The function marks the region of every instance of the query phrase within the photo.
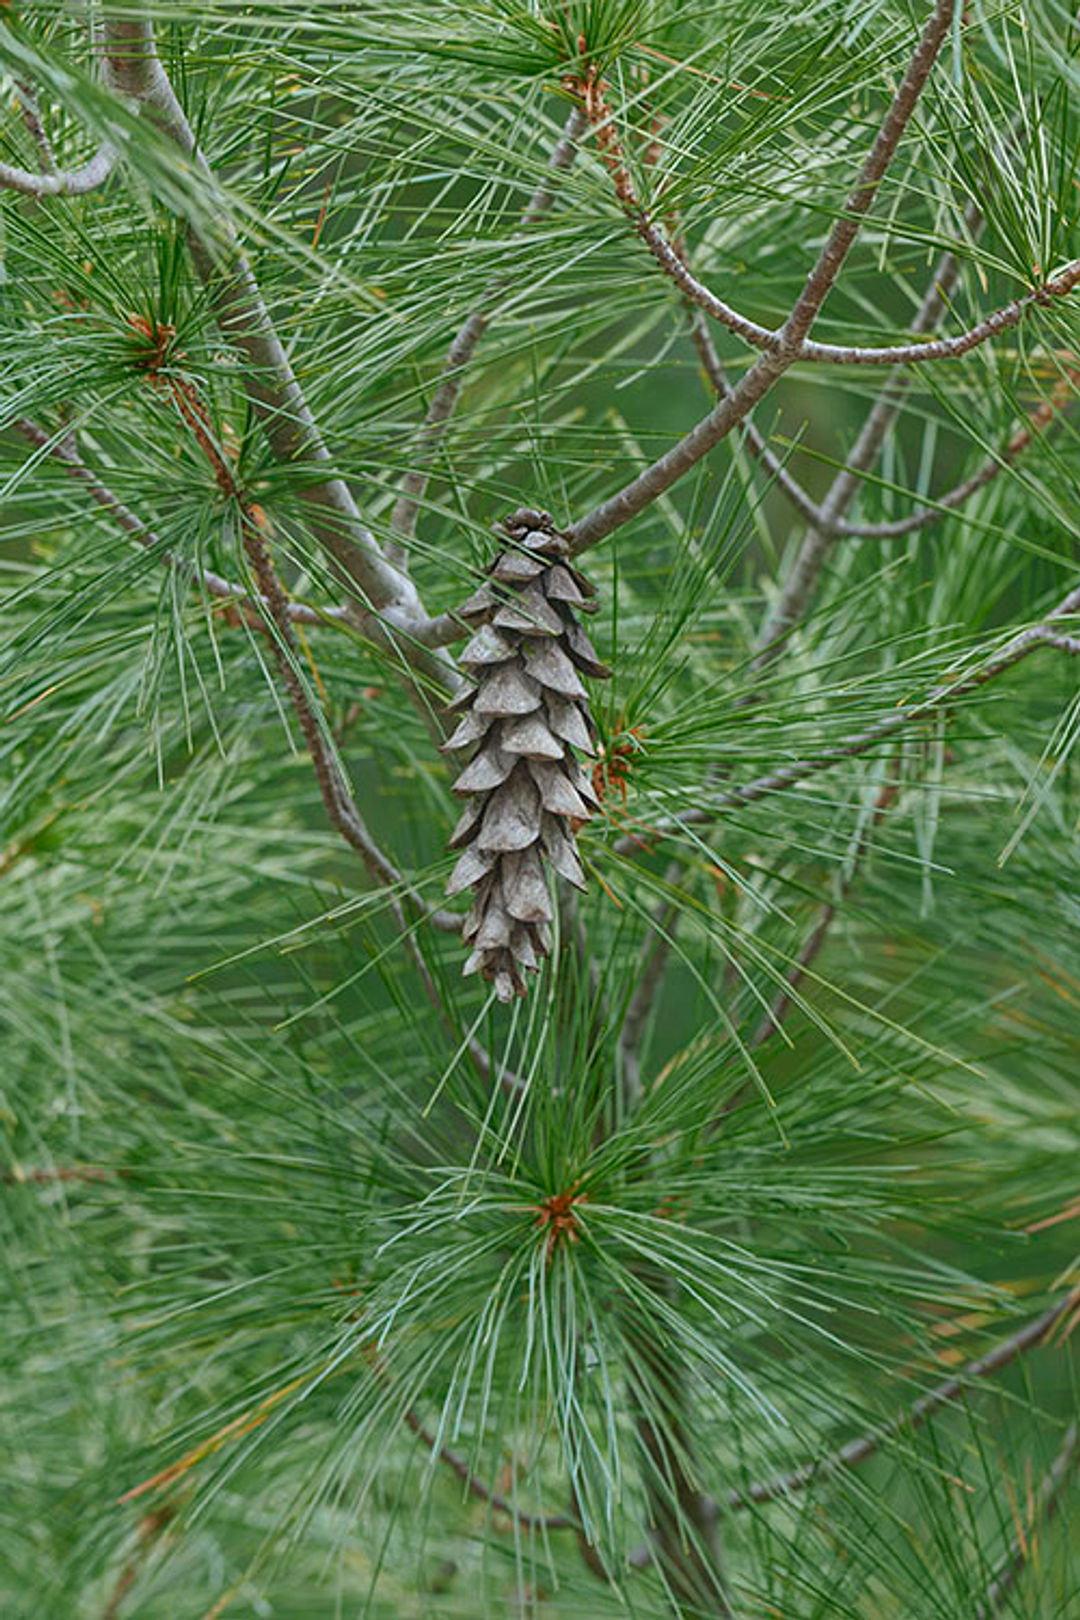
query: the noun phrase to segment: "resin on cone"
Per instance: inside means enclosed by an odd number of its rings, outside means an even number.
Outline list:
[[[449,844],[462,852],[446,889],[450,896],[472,888],[474,901],[462,927],[471,952],[464,973],[480,972],[503,1002],[526,993],[525,971],[535,972],[551,949],[552,906],[547,869],[582,889],[586,878],[576,850],[574,829],[600,805],[575,751],[593,754],[596,736],[582,676],[609,677],[576,616],[596,611],[595,588],[569,561],[569,547],[548,513],[521,508],[495,528],[505,545],[488,568],[488,578],[459,611],[475,629],[459,660],[475,684],[453,703],[460,720],[444,751],[476,748],[452,787],[467,803]]]

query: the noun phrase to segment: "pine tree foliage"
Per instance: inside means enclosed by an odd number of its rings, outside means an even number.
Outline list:
[[[46,0],[0,7],[0,588],[0,1236],[0,1601],[5,1615],[93,1620],[378,1616],[1062,1617],[1080,1607],[1077,1409],[1080,1007],[1080,547],[1080,29],[1060,1],[426,0],[366,4]],[[492,795],[512,776],[542,820],[532,858],[474,842],[479,973],[468,976],[452,839],[463,767]],[[482,736],[470,687],[498,635],[498,670],[547,676],[531,729],[493,705]],[[502,781],[441,746],[456,728]]]

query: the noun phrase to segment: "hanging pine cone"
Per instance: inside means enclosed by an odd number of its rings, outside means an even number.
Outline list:
[[[464,969],[466,975],[479,971],[504,1002],[527,993],[521,970],[535,971],[550,951],[552,910],[546,875],[547,866],[581,890],[586,880],[575,846],[574,830],[600,804],[573,750],[594,754],[595,730],[580,673],[606,679],[611,673],[599,660],[575,613],[596,611],[595,588],[569,561],[569,548],[549,514],[521,508],[495,528],[508,544],[488,567],[489,578],[462,607],[460,616],[477,627],[459,661],[477,682],[451,706],[464,712],[444,751],[479,745],[452,788],[469,800],[449,844],[462,852],[446,889],[450,896],[472,887],[475,895],[462,932],[472,950]]]

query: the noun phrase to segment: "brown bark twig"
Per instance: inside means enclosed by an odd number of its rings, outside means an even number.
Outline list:
[[[461,1457],[447,1447],[438,1445],[437,1440],[410,1407],[404,1414],[404,1421],[428,1449],[450,1468],[465,1484],[471,1494],[491,1504],[493,1508],[505,1514],[525,1529],[542,1533],[569,1529],[581,1532],[580,1522],[574,1515],[560,1514],[538,1514],[525,1511],[480,1480]]]
[[[958,1400],[971,1385],[1004,1369],[1025,1353],[1045,1343],[1053,1329],[1080,1304],[1080,1288],[1072,1288],[1051,1307],[982,1356],[966,1363],[959,1371],[917,1398],[904,1413],[882,1426],[856,1438],[825,1457],[745,1487],[729,1491],[723,1503],[728,1512],[740,1512],[789,1498],[815,1484],[861,1465],[891,1440],[922,1428],[940,1410]],[[1063,1470],[1071,1467],[1076,1458],[1064,1446],[1051,1472],[1060,1488]],[[643,1547],[630,1556],[633,1567],[643,1567],[652,1561],[651,1549]],[[985,1615],[998,1612],[987,1608]]]
[[[306,743],[329,821],[361,858],[375,882],[404,893],[412,909],[445,931],[457,931],[460,920],[452,914],[428,908],[371,836],[344,779],[298,671],[299,654],[288,603],[266,545],[267,520],[260,507],[250,499],[218,442],[208,410],[193,382],[174,370],[158,370],[155,357],[160,351],[160,332],[141,320],[137,327],[154,345],[146,372],[147,382],[172,402],[209,464],[220,494],[237,508],[240,540],[259,588],[259,599],[269,628],[272,653]],[[403,913],[397,912],[400,925],[407,928]]]
[[[1080,283],[1080,260],[1072,260],[1054,275],[1042,281],[959,334],[920,341],[881,346],[843,345],[804,340],[795,357],[796,361],[845,365],[882,366],[920,364],[958,358],[1018,325],[1033,308],[1046,306],[1072,293]],[[765,352],[779,348],[783,340],[783,329],[764,328],[740,316],[703,286],[686,266],[673,246],[662,238],[656,226],[644,218],[636,226],[658,262],[690,302]]]
[[[836,476],[821,506],[812,509],[817,524],[803,540],[791,577],[786,581],[777,607],[765,619],[758,634],[756,668],[780,637],[779,623],[788,627],[808,609],[835,525],[850,506],[860,487],[860,477],[877,457],[911,380],[901,368],[890,376],[866,418],[848,464]],[[643,947],[642,970],[647,979],[633,1003],[634,1016],[629,1037],[624,1030],[623,1040],[626,1051],[638,1038],[663,975],[678,917],[663,901],[653,917],[653,938]],[[938,262],[915,319],[914,329],[931,331],[945,310],[948,293],[959,271],[954,255],[947,254]],[[731,391],[710,332],[697,311],[693,311],[691,333],[707,376],[721,397]],[[769,468],[788,478],[747,414],[740,425],[752,452],[761,456]],[[631,1083],[640,1081],[640,1066],[634,1049],[629,1058]],[[978,229],[980,215],[972,208],[964,218],[970,231]],[[667,873],[671,883],[680,884],[686,876],[677,864]],[[685,258],[686,248],[673,224],[677,252]],[[616,846],[619,853],[628,853],[631,840],[625,838]],[[824,940],[827,923],[814,954]]]
[[[728,1494],[725,1502],[729,1511],[737,1511],[779,1500],[806,1489],[810,1484],[860,1465],[892,1438],[919,1430],[938,1411],[957,1400],[970,1384],[1001,1371],[1021,1355],[1045,1342],[1053,1327],[1080,1303],[1080,1288],[1073,1288],[1043,1313],[982,1356],[966,1363],[959,1371],[918,1398],[907,1411],[894,1420],[851,1441],[827,1457]]]
[[[316,714],[296,669],[297,652],[286,610],[287,605],[258,524],[242,516],[242,540],[277,634],[271,641],[275,661],[309,749],[319,789],[329,820],[351,847],[355,849],[374,878],[387,886],[389,906],[427,998],[455,1042],[461,1039],[460,1028],[444,1002],[395,891],[400,891],[414,913],[442,932],[459,934],[461,918],[446,910],[428,907],[376,844],[356,806],[329,747]],[[509,1068],[497,1064],[482,1043],[469,1033],[464,1045],[482,1078],[489,1081],[497,1075],[503,1090],[512,1096],[525,1088],[525,1082]]]
[[[68,1182],[87,1183],[106,1181],[119,1172],[93,1166],[29,1167],[18,1166],[0,1174],[0,1182],[9,1186],[49,1185]]]
[[[33,85],[21,80],[16,80],[17,92],[24,123],[40,154],[43,172],[50,175],[56,173],[58,167],[52,145],[44,126]]]
[[[297,495],[307,509],[311,532],[357,595],[349,604],[349,615],[372,640],[387,646],[412,669],[454,690],[460,682],[446,657],[433,654],[417,634],[429,621],[413,582],[391,563],[364,522],[345,480],[331,471],[330,453],[277,332],[232,220],[223,210],[214,236],[189,227],[188,241],[195,268],[206,289],[222,333],[250,362],[242,384],[278,462],[325,472],[325,476],[301,483]],[[180,149],[210,182],[213,177],[156,51],[153,26],[150,20],[106,16],[104,50],[106,82],[148,112],[163,135]]]
[[[718,297],[694,275],[677,238],[669,241],[639,198],[627,168],[612,113],[603,96],[604,85],[593,70],[566,81],[581,96],[596,137],[601,159],[611,175],[615,194],[629,222],[659,266],[690,303],[761,351],[780,350],[790,336],[786,326],[774,329],[753,321]],[[882,346],[826,344],[803,338],[795,359],[836,364],[879,365],[914,364],[959,357],[1019,323],[1033,306],[1044,306],[1072,292],[1080,282],[1080,259],[1075,260],[962,333],[932,340]],[[832,250],[842,264],[844,228],[868,210],[884,170],[879,173],[873,151],[856,187],[847,200],[845,212],[831,232]],[[803,295],[816,313],[839,271],[827,262],[828,249],[809,278]]]
[[[950,682],[938,683],[923,696],[830,747],[787,764],[740,787],[733,787],[720,794],[709,809],[692,810],[677,819],[650,826],[650,837],[668,834],[682,827],[712,822],[719,811],[753,803],[787,790],[849,758],[858,757],[886,739],[986,685],[1042,647],[1055,648],[1073,656],[1080,655],[1080,638],[1056,631],[1054,621],[1080,612],[1080,585],[1071,590],[1042,621],[1014,634],[1000,651],[976,669]],[[627,835],[613,846],[618,854],[633,854],[640,848],[640,840]]]
[[[806,522],[830,540],[842,538],[890,540],[934,526],[962,506],[1003,471],[1016,464],[1035,439],[1043,435],[1069,403],[1080,381],[1080,374],[1070,356],[1065,358],[1065,372],[1049,395],[1029,412],[1026,422],[1015,430],[1000,452],[988,458],[972,475],[933,500],[933,505],[921,505],[905,518],[879,523],[849,521],[822,502],[815,501],[789,470],[748,416],[740,425],[747,448]],[[722,397],[731,387],[707,326],[695,315],[690,332],[703,369],[717,394]],[[841,472],[864,477],[870,466],[856,466],[854,455]],[[872,462],[877,452],[868,458],[865,448],[858,459]],[[940,287],[940,279],[935,277],[934,290]]]
[[[176,1505],[166,1503],[146,1513],[138,1524],[131,1553],[119,1573],[102,1610],[101,1620],[118,1620],[123,1603],[136,1581],[147,1559],[176,1514]]]
[[[1017,1536],[1009,1553],[988,1586],[985,1599],[976,1611],[976,1620],[990,1620],[1002,1611],[1010,1593],[1024,1569],[1032,1562],[1036,1549],[1039,1532],[1053,1521],[1060,1509],[1063,1495],[1080,1463],[1080,1431],[1075,1420],[1069,1425],[1058,1453],[1040,1482],[1035,1501],[1031,1506],[1027,1526]]]
[[[649,506],[729,434],[796,361],[823,302],[839,274],[922,93],[947,34],[955,9],[955,0],[937,0],[848,200],[844,215],[834,221],[817,260],[778,335],[777,344],[764,351],[736,385],[698,424],[626,485],[572,525],[568,532],[575,555],[594,545]]]
[[[82,459],[75,447],[74,436],[70,431],[62,436],[50,432],[30,418],[20,417],[11,424],[28,442],[60,462],[70,476],[86,488],[92,500],[108,514],[114,522],[167,568],[185,571],[188,565],[167,548],[155,531],[124,503]],[[210,596],[233,604],[258,622],[258,605],[240,584],[225,579],[210,569],[195,571],[194,578]],[[345,610],[335,607],[319,610],[302,603],[289,602],[288,613],[291,622],[309,625],[332,624],[345,618]]]
[[[414,914],[440,931],[458,934],[461,917],[442,908],[429,908],[374,840],[349,790],[298,671],[299,654],[285,596],[265,542],[266,520],[260,508],[250,500],[216,440],[210,416],[194,384],[177,373],[155,371],[152,364],[146,373],[149,383],[173,402],[208,461],[220,492],[237,508],[241,541],[259,589],[259,601],[265,610],[273,658],[305,740],[329,822],[358,854],[375,882],[386,887],[388,903],[427,997],[455,1042],[461,1039],[459,1026],[447,1008],[406,917],[403,900]],[[521,1091],[526,1083],[506,1066],[496,1065],[487,1049],[470,1033],[464,1046],[482,1077],[489,1080],[497,1074],[502,1087],[510,1096]],[[161,350],[157,332],[147,329],[152,356]]]
[[[391,516],[391,526],[398,538],[386,550],[398,564],[404,561],[431,475],[431,465],[457,404],[466,369],[493,316],[490,305],[507,283],[500,277],[488,286],[478,307],[471,312],[451,343],[439,382],[430,403],[411,455],[418,464],[406,476]],[[547,174],[532,193],[521,220],[522,229],[534,223],[550,209],[555,197],[554,180],[574,163],[578,142],[586,124],[582,109],[573,107],[547,163]]]

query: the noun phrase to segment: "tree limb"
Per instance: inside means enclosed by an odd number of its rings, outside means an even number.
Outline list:
[[[778,600],[764,622],[758,635],[756,667],[772,659],[778,642],[804,613],[815,589],[838,522],[844,519],[860,488],[863,476],[877,460],[886,436],[896,419],[912,380],[910,373],[900,366],[889,376],[864,421],[845,466],[836,474],[822,504],[821,519],[802,539],[792,570],[785,580]],[[948,295],[959,273],[956,257],[949,252],[940,259],[913,322],[913,330],[930,333],[936,327],[946,310]],[[978,210],[971,206],[964,219],[969,231],[977,230],[982,219]]]
[[[977,1620],[990,1620],[1001,1611],[1010,1592],[1023,1570],[1031,1560],[1038,1531],[1052,1521],[1059,1510],[1063,1494],[1080,1462],[1080,1449],[1078,1427],[1075,1419],[1069,1426],[1057,1455],[1041,1481],[1025,1533],[1018,1536],[1007,1558],[988,1586],[985,1600],[976,1611]]]
[[[1080,585],[1072,590],[1047,616],[1045,620],[1013,635],[1000,652],[980,667],[950,683],[939,683],[921,698],[884,717],[859,732],[853,733],[832,747],[785,765],[740,787],[725,790],[709,809],[691,810],[679,818],[650,829],[652,835],[670,833],[684,826],[711,822],[720,810],[753,803],[787,789],[848,759],[859,756],[886,739],[993,680],[1041,647],[1055,648],[1073,656],[1080,655],[1080,639],[1054,630],[1054,620],[1080,612]],[[641,839],[628,834],[613,845],[617,854],[632,854],[640,847]]]
[[[858,1437],[824,1459],[750,1486],[743,1491],[732,1490],[725,1501],[730,1512],[765,1504],[801,1491],[812,1483],[861,1464],[892,1437],[921,1428],[938,1410],[956,1400],[972,1382],[998,1372],[1024,1353],[1042,1343],[1055,1325],[1080,1302],[1080,1289],[1073,1288],[1045,1312],[983,1356],[967,1363],[959,1372],[918,1398],[908,1411],[885,1426]]]
[[[926,341],[881,346],[843,345],[804,339],[794,357],[794,361],[869,366],[924,363],[959,358],[1018,324],[1033,307],[1043,307],[1070,294],[1080,283],[1080,260],[1071,260],[1054,276],[1047,278],[959,334]],[[648,234],[645,238],[653,254],[686,298],[697,307],[763,351],[777,350],[784,341],[784,329],[764,328],[738,314],[701,284],[651,222],[646,222]]]
[[[775,330],[752,320],[722,300],[694,275],[677,241],[669,241],[641,202],[625,165],[612,114],[603,97],[603,84],[594,76],[570,81],[583,97],[588,117],[595,130],[602,160],[611,174],[616,194],[628,220],[664,273],[674,282],[688,302],[761,351],[784,349],[807,315],[812,323],[831,287],[895,149],[896,119],[905,128],[922,85],[905,99],[902,88],[879,137],[809,279],[800,298],[806,301],[793,326],[794,310],[785,325]],[[932,341],[881,346],[839,345],[801,339],[794,360],[842,364],[871,365],[915,364],[960,357],[1018,323],[1034,305],[1044,306],[1072,292],[1080,282],[1080,259],[1076,259],[964,332]],[[942,25],[948,27],[954,5],[939,5],[923,36],[919,51],[932,62],[940,49]],[[916,79],[919,71],[914,60],[908,74]]]
[[[488,307],[506,284],[504,277],[490,283],[478,307],[469,314],[453,341],[412,454],[418,465],[406,475],[391,516],[391,527],[399,538],[386,549],[394,563],[403,562],[430,479],[433,459],[455,409],[462,386],[463,373],[493,316]],[[532,224],[546,213],[554,201],[554,179],[572,165],[586,120],[583,111],[575,105],[567,119],[561,136],[549,156],[546,176],[535,189],[522,216],[522,228]]]
[[[147,383],[170,399],[207,460],[221,495],[233,505],[238,517],[240,540],[258,585],[273,654],[284,687],[290,699],[306,743],[329,821],[361,858],[374,880],[404,893],[412,909],[446,931],[456,931],[460,921],[452,913],[430,910],[372,838],[349,790],[298,671],[299,653],[289,612],[289,604],[270,557],[265,540],[266,518],[245,492],[233,468],[215,440],[209,412],[193,382],[175,373],[163,374],[152,365],[147,370]],[[408,927],[399,908],[394,911],[402,928]]]
[[[329,473],[330,455],[273,323],[232,221],[222,216],[217,241],[189,227],[188,236],[193,259],[225,337],[242,351],[251,365],[242,383],[279,463],[327,469],[326,478],[301,484],[297,494],[308,510],[312,534],[359,593],[360,602],[350,604],[350,616],[383,645],[389,641],[406,661],[454,687],[458,678],[445,659],[433,659],[412,633],[428,619],[412,582],[388,561],[373,534],[366,528],[344,479]],[[106,82],[150,111],[159,129],[211,179],[211,172],[197,146],[191,128],[156,53],[152,22],[111,16],[105,22]]]
[[[38,198],[58,196],[82,196],[99,189],[106,181],[116,165],[118,154],[106,141],[87,162],[78,168],[65,170],[54,168],[40,174],[0,162],[0,187]],[[40,138],[45,140],[47,149],[51,152],[33,97],[21,94],[24,117],[32,133],[40,132]]]
[[[45,128],[32,84],[17,79],[16,84],[17,92],[24,123],[40,154],[43,171],[47,174],[55,174],[58,167],[52,145]]]
[[[935,525],[1019,460],[1035,438],[1043,434],[1068,403],[1080,375],[1071,365],[1051,394],[1030,412],[1026,424],[1016,430],[999,454],[989,457],[974,474],[901,520],[875,523],[851,521],[831,513],[824,502],[816,502],[773,450],[749,416],[739,425],[750,453],[761,465],[806,523],[829,538],[884,539],[899,538]],[[731,387],[707,326],[696,311],[692,319],[691,336],[708,380],[718,395],[723,396]],[[865,475],[870,466],[856,466],[854,453],[840,475]],[[879,448],[866,445],[859,459],[873,461]],[[934,284],[935,294],[940,287],[940,268]],[[845,476],[844,487],[856,493]]]
[[[811,502],[769,448],[747,414],[740,423],[746,442],[794,501],[816,525],[805,539],[796,560],[794,580],[787,583],[779,605],[792,622],[807,606],[836,525],[858,492],[860,476],[875,460],[911,379],[900,367],[887,381],[865,422],[848,466],[837,475],[821,507]],[[678,918],[664,901],[653,916],[653,934],[642,949],[640,980],[629,1010],[621,1045],[629,1086],[640,1085],[640,1069],[635,1046],[661,980],[672,945],[671,932]],[[636,206],[635,193],[606,108],[593,90],[592,116],[602,157],[612,176],[617,195],[632,215]],[[939,262],[915,319],[916,330],[932,329],[944,311],[948,294],[959,270],[955,257],[948,252]],[[733,394],[709,330],[698,311],[693,311],[691,334],[707,376],[722,399]],[[758,661],[778,634],[769,615],[758,636]],[[688,269],[685,247],[677,232],[673,255]],[[812,947],[814,955],[820,948],[832,919],[830,914]],[[977,229],[979,213],[970,208],[964,220],[970,230]],[[677,862],[667,877],[677,883],[682,875]],[[587,111],[590,106],[587,83],[582,89]],[[625,853],[627,839],[615,847]]]
[[[785,630],[806,610],[824,562],[826,547],[860,488],[860,478],[876,458],[911,380],[908,374],[899,368],[886,382],[866,419],[847,466],[837,474],[822,504],[813,503],[772,452],[748,415],[741,423],[744,440],[814,527],[802,542],[792,577],[786,583],[776,610],[766,619],[758,633],[756,667],[781,633],[773,628],[776,615],[783,611]],[[628,1038],[635,1043],[657,989],[672,945],[671,933],[678,919],[663,901],[653,917],[653,938],[642,948],[642,973],[648,972],[647,987],[634,1000],[635,1023]],[[945,309],[947,296],[959,269],[953,254],[947,254],[939,261],[915,319],[917,329],[931,329]],[[697,310],[692,312],[691,335],[707,377],[722,398],[731,388],[710,331]],[[812,954],[802,963],[799,981],[821,946],[832,920],[831,913],[803,948]],[[976,230],[980,216],[972,208],[964,220],[970,230]],[[631,1078],[640,1078],[636,1051],[629,1056]],[[666,876],[677,884],[684,874],[676,862]],[[629,839],[616,846],[620,853],[628,852]],[[676,251],[684,257],[686,248],[677,240]]]
[[[451,1468],[465,1484],[471,1494],[490,1503],[493,1508],[506,1514],[524,1529],[543,1533],[567,1529],[581,1531],[580,1522],[575,1516],[564,1514],[533,1514],[521,1509],[477,1478],[471,1471],[465,1461],[449,1448],[438,1446],[436,1439],[410,1408],[404,1412],[404,1421],[430,1451]]]
[[[156,557],[167,568],[186,571],[188,565],[167,548],[154,530],[140,519],[85,463],[78,454],[71,431],[60,438],[29,418],[23,417],[15,420],[12,425],[28,441],[61,463],[69,474],[86,488],[92,500],[106,512],[116,524]],[[211,570],[201,569],[194,576],[210,596],[233,603],[241,610],[256,614],[258,605],[240,584],[227,580]],[[319,610],[306,604],[289,601],[286,607],[290,622],[315,626],[345,619],[345,610],[335,607]]]
[[[845,759],[864,753],[879,742],[986,684],[1042,646],[1060,646],[1063,639],[1067,644],[1063,650],[1073,652],[1072,638],[1056,636],[1047,621],[1017,633],[1002,650],[982,667],[952,683],[943,683],[935,687],[921,699],[896,713],[883,717],[865,730],[853,734],[839,745],[785,766],[742,787],[730,790],[717,800],[717,808],[755,802],[775,792],[783,791]],[[1047,619],[1080,611],[1080,587],[1076,587],[1052,612]]]
[[[796,360],[817,314],[840,271],[908,123],[946,36],[955,8],[955,0],[937,0],[932,13],[848,200],[846,214],[834,222],[819,257],[780,332],[775,346],[762,353],[737,384],[693,429],[623,488],[571,526],[568,532],[573,553],[579,553],[600,541],[650,505],[732,430]]]

